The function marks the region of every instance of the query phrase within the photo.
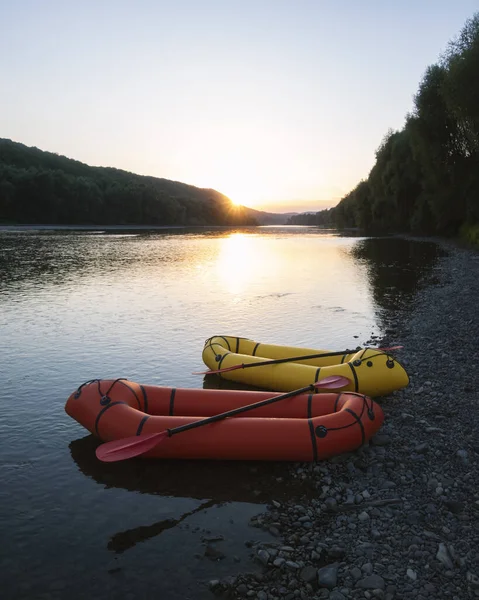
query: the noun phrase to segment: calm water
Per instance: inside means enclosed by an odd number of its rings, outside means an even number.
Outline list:
[[[419,285],[423,285],[439,253],[435,244],[392,239],[350,237],[312,228],[263,228],[234,230],[164,230],[153,232],[0,232],[0,481],[0,586],[2,598],[135,598],[156,596],[168,600],[211,597],[204,583],[210,579],[257,568],[250,560],[246,541],[268,539],[266,534],[247,526],[248,519],[262,510],[263,503],[305,491],[283,483],[284,467],[279,464],[158,462],[136,461],[105,466],[94,457],[95,440],[63,411],[66,398],[81,383],[89,379],[125,377],[138,382],[182,387],[218,386],[217,380],[191,374],[205,368],[200,358],[204,340],[214,334],[242,335],[262,342],[335,349],[354,347],[385,331],[391,309],[407,310]]]

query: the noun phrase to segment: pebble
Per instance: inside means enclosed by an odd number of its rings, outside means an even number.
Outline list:
[[[413,581],[416,581],[417,579],[417,573],[413,570],[409,568],[408,568],[406,572],[407,577]]]
[[[331,589],[335,587],[337,583],[338,565],[331,565],[324,567],[320,568],[317,573],[317,579],[319,587],[325,587]]]
[[[453,563],[449,553],[445,544],[440,542],[436,555],[437,560],[443,564],[446,568],[452,570],[453,568]]]
[[[270,555],[266,550],[262,549],[260,549],[257,554],[258,557],[261,562],[265,565],[267,565],[270,559]]]
[[[361,568],[360,570],[358,567],[354,567],[350,570],[350,574],[353,579],[353,580],[357,580],[361,578],[362,576]]]
[[[330,497],[325,500],[325,502],[326,508],[329,510],[335,510],[337,506],[337,502],[335,498]]]

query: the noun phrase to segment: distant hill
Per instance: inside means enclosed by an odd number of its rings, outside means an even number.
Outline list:
[[[273,213],[251,209],[245,207],[245,213],[249,215],[257,221],[258,225],[280,225],[287,224],[289,221],[296,213]]]
[[[206,189],[167,179],[140,175],[109,167],[93,167],[73,159],[6,139],[0,138],[0,222],[17,224],[108,225],[252,225],[281,224],[287,222],[287,215],[274,214],[234,205],[228,197],[213,189]]]

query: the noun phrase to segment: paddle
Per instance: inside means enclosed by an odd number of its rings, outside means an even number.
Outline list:
[[[330,376],[308,386],[255,403],[224,412],[210,417],[171,429],[167,429],[161,432],[130,437],[105,443],[96,448],[96,457],[103,462],[116,462],[137,456],[146,453],[160,443],[176,434],[222,420],[244,412],[268,405],[303,393],[312,392],[316,389],[338,389],[347,385],[352,381],[348,378],[341,376]]]
[[[323,358],[348,354],[352,354],[361,350],[353,351],[349,350],[341,351],[320,353],[308,355],[289,357],[278,359],[265,360],[257,363],[244,363],[216,370],[211,370],[200,372],[193,372],[194,375],[207,375],[224,373],[236,370],[269,365],[278,364],[289,362],[296,362],[300,360],[305,360],[319,358]],[[384,353],[403,348],[403,346],[396,346],[388,348],[369,348],[371,349],[378,350],[380,353]]]

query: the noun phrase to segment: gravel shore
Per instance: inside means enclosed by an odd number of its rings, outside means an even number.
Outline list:
[[[447,254],[439,259],[432,276],[439,282],[420,291],[406,319],[400,314],[391,325],[389,337],[381,342],[402,344],[404,348],[398,356],[409,372],[411,383],[407,388],[381,400],[386,418],[384,426],[370,444],[353,453],[315,464],[285,465],[292,477],[304,480],[314,493],[297,503],[281,504],[272,498],[267,511],[253,519],[250,525],[271,531],[277,543],[251,543],[251,553],[262,567],[262,572],[209,582],[212,592],[222,597],[264,600],[322,599],[437,600],[462,600],[479,598],[479,377],[476,365],[479,349],[479,253],[442,242]]]

